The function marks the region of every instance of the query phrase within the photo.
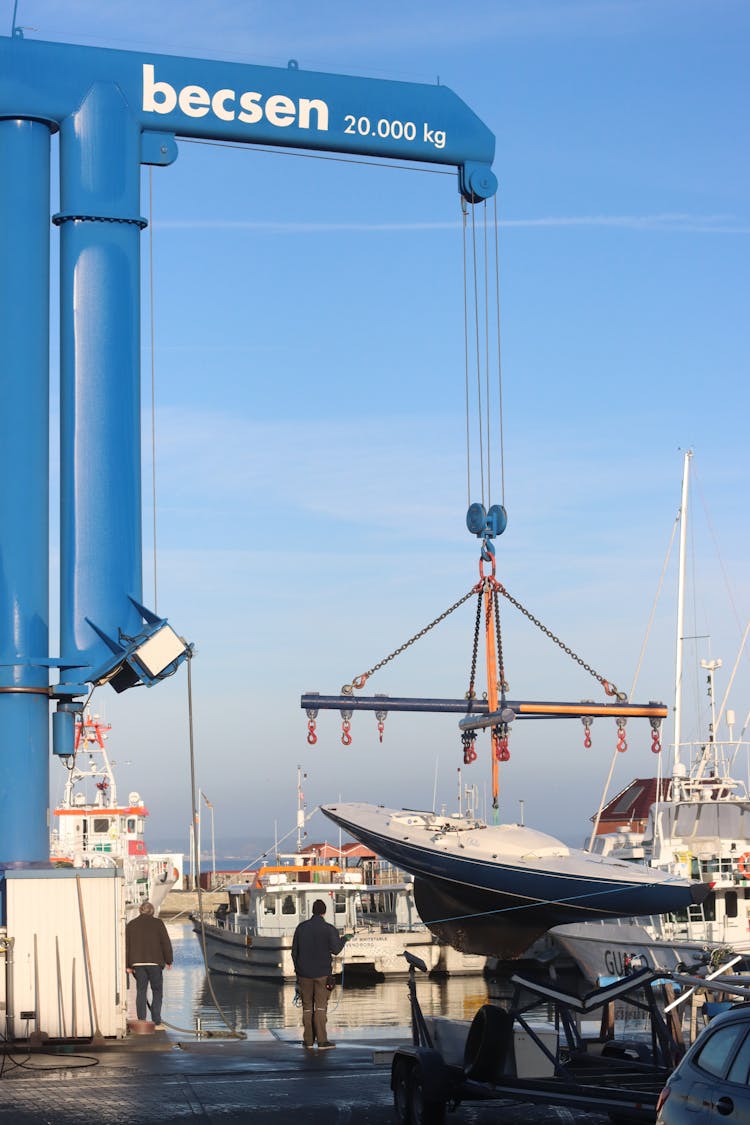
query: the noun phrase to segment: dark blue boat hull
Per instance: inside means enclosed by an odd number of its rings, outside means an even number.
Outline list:
[[[505,958],[521,955],[535,939],[556,925],[603,918],[669,913],[702,901],[710,888],[681,882],[664,883],[655,872],[654,882],[632,882],[624,870],[622,879],[564,872],[564,861],[540,860],[535,868],[433,849],[389,836],[348,821],[334,810],[324,809],[326,815],[380,856],[415,877],[415,902],[422,920],[441,939],[463,951]]]

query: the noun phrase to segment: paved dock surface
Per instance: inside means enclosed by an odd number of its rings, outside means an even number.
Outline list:
[[[251,1033],[247,1040],[194,1040],[172,1032],[160,1032],[93,1049],[85,1045],[48,1047],[43,1053],[22,1049],[0,1056],[0,1122],[16,1125],[163,1125],[176,1122],[234,1125],[241,1122],[256,1125],[392,1125],[395,1120],[390,1087],[390,1058],[399,1034],[384,1037],[382,1028],[369,1037],[365,1031],[355,1037],[339,1038],[336,1049],[323,1052],[304,1050],[294,1031]],[[447,1118],[456,1125],[537,1125],[553,1122],[605,1125],[605,1117],[543,1107],[503,1106],[497,1103],[462,1106]]]

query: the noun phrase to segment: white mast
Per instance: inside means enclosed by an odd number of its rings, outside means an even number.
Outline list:
[[[684,456],[683,474],[680,513],[680,534],[678,588],[677,625],[675,672],[674,735],[674,763],[673,774],[676,774],[679,761],[681,738],[683,658],[684,626],[685,580],[689,467],[693,450],[687,450]]]
[[[306,778],[307,774],[303,773],[301,765],[297,766],[297,821],[296,825],[297,835],[297,853],[301,854],[305,832],[305,825],[306,821],[304,795],[302,785],[303,777]]]

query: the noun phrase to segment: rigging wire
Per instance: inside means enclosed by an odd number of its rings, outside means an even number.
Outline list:
[[[462,200],[464,311],[464,373],[466,408],[467,476],[468,498],[471,505],[471,478],[473,465],[479,479],[481,504],[488,506],[495,502],[494,494],[499,482],[500,502],[505,506],[505,459],[499,263],[499,224],[496,198],[492,215],[485,200],[480,217],[476,215],[476,206],[472,207],[470,232],[468,226],[467,203]],[[472,453],[472,440],[477,441],[478,453]],[[471,248],[466,246],[470,236]]]
[[[463,284],[464,332],[465,399],[465,429],[467,480],[467,509],[471,504],[471,463],[470,452],[471,448],[470,433],[470,418],[469,331],[468,287],[467,264],[467,205],[463,199],[461,203],[462,213]]]
[[[484,467],[483,416],[480,343],[479,312],[480,297],[478,282],[477,241],[475,215],[475,210],[472,206],[471,217],[472,249],[474,304],[474,325],[477,387],[477,428],[479,444],[480,483],[481,503],[485,506],[485,472]]]
[[[717,533],[709,511],[701,485],[700,478],[695,466],[692,466],[692,479],[699,496],[704,517],[709,531],[726,589],[728,598],[738,629],[742,630],[743,622],[736,603],[732,587],[719,545]]]
[[[198,916],[200,920],[200,939],[204,960],[208,989],[215,1007],[221,1019],[230,1032],[232,1037],[245,1038],[244,1033],[233,1027],[224,1012],[214,990],[212,979],[212,971],[209,967],[206,942],[205,923],[200,876],[200,856],[198,850],[197,821],[199,810],[197,802],[193,711],[192,674],[192,651],[188,650],[186,663],[187,667],[188,728],[189,740],[189,756],[192,812],[191,825],[193,840],[193,853],[196,858],[195,865],[198,875],[196,882],[198,901]]]
[[[679,510],[672,525],[671,534],[645,632],[634,677],[632,683],[629,698],[633,699],[637,684],[663,586],[680,520]],[[600,804],[595,817],[592,830],[586,850],[591,852],[598,829],[602,814],[607,802],[610,786],[619,752],[615,749],[605,783]],[[661,754],[659,757],[656,800],[658,804],[661,786]]]
[[[400,163],[377,160],[357,159],[329,154],[297,151],[285,148],[257,145],[248,146],[246,142],[231,142],[179,136],[179,140],[183,143],[238,150],[248,154],[252,151],[271,155],[376,167],[383,169],[425,173],[457,177],[457,171],[429,166],[424,166],[417,162]]]
[[[497,193],[493,196],[494,216],[494,251],[495,273],[495,309],[498,387],[498,424],[500,453],[501,503],[505,507],[505,475],[503,393],[501,343],[500,294],[499,263],[499,240],[498,236],[499,224],[497,209]]]
[[[487,238],[487,204],[483,200],[482,217],[483,251],[484,291],[483,307],[484,329],[485,377],[486,427],[487,480],[488,504],[492,498],[492,451],[491,428],[490,393],[489,321],[489,279],[488,275],[489,261]]]

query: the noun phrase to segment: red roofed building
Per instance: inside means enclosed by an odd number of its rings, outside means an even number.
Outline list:
[[[650,808],[657,801],[657,778],[636,778],[610,801],[603,809],[597,829],[597,835],[616,831],[622,828],[626,828],[635,833],[644,833]],[[671,778],[662,778],[660,782],[659,800],[663,801],[667,799],[671,785]],[[589,818],[595,823],[596,816]]]

